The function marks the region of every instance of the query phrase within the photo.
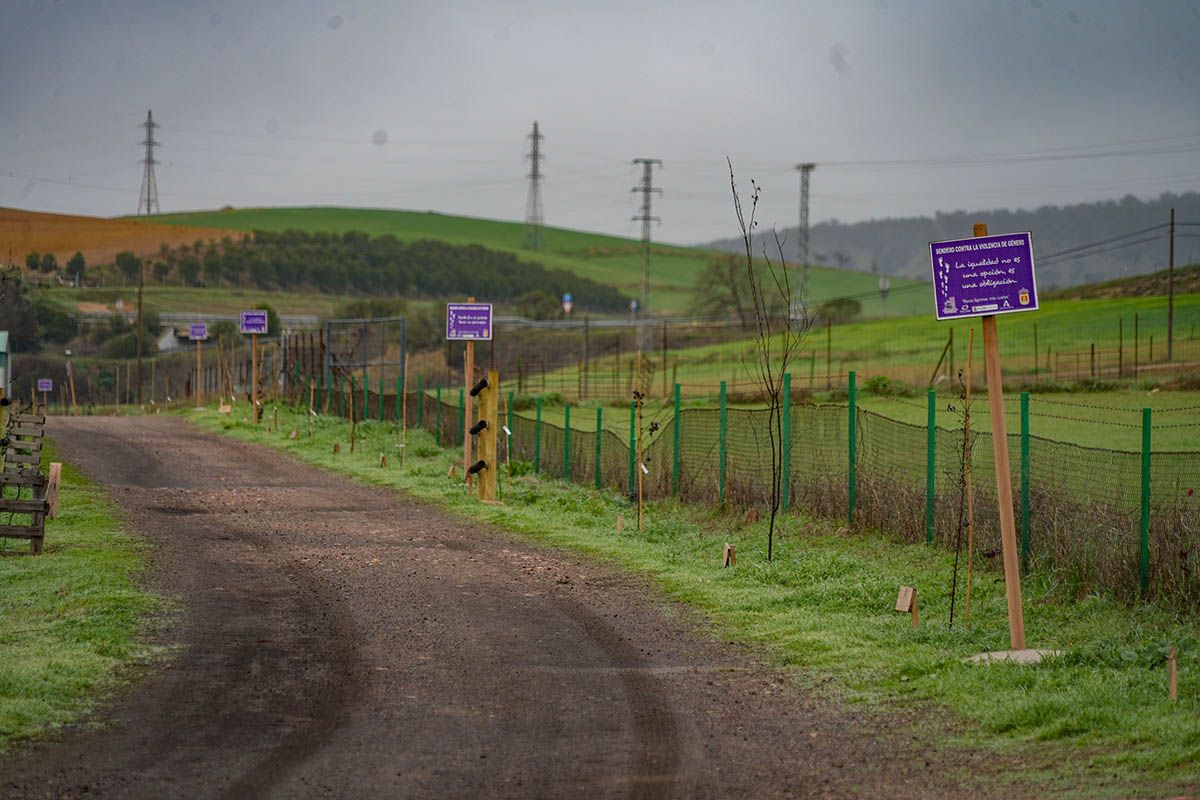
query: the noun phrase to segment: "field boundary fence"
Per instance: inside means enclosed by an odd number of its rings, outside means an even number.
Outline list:
[[[1021,392],[1009,442],[1011,476],[1022,564],[1027,572],[1048,573],[1083,594],[1103,589],[1128,602],[1146,599],[1193,609],[1200,608],[1200,463],[1200,452],[1152,450],[1151,431],[1200,424],[1200,407],[1160,410],[1168,422],[1156,428],[1149,410],[1142,411],[1143,447],[1138,451],[1083,446],[1030,434],[1030,395]],[[928,391],[926,424],[905,422],[859,407],[853,390],[847,403],[816,404],[796,401],[785,408],[784,507],[887,532],[903,540],[954,549],[959,542],[966,457],[973,475],[977,556],[986,563],[999,558],[1000,540],[991,433],[972,428],[970,452],[964,456],[962,420],[950,408],[957,400]],[[762,509],[769,501],[771,470],[767,409],[730,407],[727,386],[721,386],[717,407],[682,407],[678,385],[641,442],[646,498],[676,496],[687,502]],[[525,463],[535,475],[633,494],[637,476],[635,406],[555,406],[555,420],[548,419],[552,405],[508,391],[502,407],[511,436],[500,436],[501,458]],[[353,378],[320,388],[318,410],[348,417],[353,397],[356,418],[398,422],[406,411],[408,426],[428,430],[442,447],[462,446],[465,402],[463,387],[403,386],[399,377],[391,397],[353,386]]]

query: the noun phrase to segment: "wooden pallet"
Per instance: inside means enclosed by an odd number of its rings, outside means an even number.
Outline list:
[[[31,554],[41,554],[43,547],[45,522],[49,509],[48,489],[50,481],[48,476],[41,473],[40,467],[45,415],[19,412],[10,415],[7,427],[8,445],[5,449],[3,466],[0,470],[0,538],[20,538],[30,540]]]

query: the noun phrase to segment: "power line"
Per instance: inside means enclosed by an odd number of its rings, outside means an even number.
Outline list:
[[[146,133],[145,138],[141,144],[146,148],[143,163],[144,168],[137,213],[148,215],[159,213],[159,201],[154,166],[157,162],[154,157],[154,148],[159,145],[154,138],[154,130],[159,126],[153,121],[152,112],[148,110],[146,120],[141,127],[145,128]],[[139,394],[140,390],[140,366],[139,368]]]

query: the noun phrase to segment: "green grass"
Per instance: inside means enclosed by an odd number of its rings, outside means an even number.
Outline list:
[[[235,314],[250,307],[255,303],[268,302],[280,313],[286,315],[315,315],[321,317],[331,316],[335,306],[352,298],[347,295],[326,294],[315,292],[268,291],[253,289],[223,289],[200,287],[146,286],[144,290],[144,306],[148,311]],[[77,302],[103,303],[112,309],[117,299],[122,299],[127,311],[136,310],[137,286],[78,289],[63,287],[36,289],[40,294],[72,311],[77,310]]]
[[[160,601],[141,588],[137,581],[145,566],[145,547],[120,529],[111,499],[68,464],[64,464],[59,518],[47,522],[44,554],[28,557],[25,540],[0,540],[6,551],[0,559],[0,705],[0,753],[16,742],[82,718],[104,694],[122,682],[122,667],[152,658],[154,651],[139,638],[148,616],[161,606]],[[49,442],[43,452],[47,461],[56,459]]]
[[[1140,379],[1164,374],[1167,306],[1165,297],[1046,301],[1039,312],[1005,315],[998,318],[998,336],[1004,373],[1034,377],[1034,343],[1039,351],[1037,380],[1066,382],[1091,377],[1091,344],[1096,344],[1098,375],[1115,377],[1121,359],[1125,376],[1131,380],[1136,356]],[[827,369],[835,386],[844,385],[847,372],[855,369],[861,381],[878,374],[919,386],[927,385],[953,331],[953,362],[955,369],[966,369],[970,329],[975,328],[974,366],[977,383],[983,384],[983,342],[979,322],[938,323],[931,314],[895,319],[881,319],[812,329],[791,366],[794,388],[825,389]],[[755,389],[753,337],[699,347],[666,351],[671,372],[689,395],[715,393],[720,381],[725,380],[731,394]],[[1176,296],[1174,361],[1186,364],[1200,362],[1200,294]],[[618,375],[613,357],[593,359],[590,372],[592,386],[624,385],[628,367],[628,353]],[[573,364],[546,375],[548,390],[574,394],[578,381],[578,366]],[[656,351],[646,359],[650,369],[661,368],[661,355]],[[661,371],[651,379],[651,394],[661,394]],[[1123,357],[1117,353],[1123,324]],[[940,372],[948,371],[950,354]],[[1138,319],[1135,357],[1135,314]]]
[[[971,627],[947,626],[951,554],[896,542],[880,531],[838,535],[837,524],[791,514],[782,520],[774,562],[766,562],[764,523],[745,525],[740,517],[667,501],[648,504],[646,532],[615,534],[616,513],[634,518],[628,500],[616,494],[523,476],[502,487],[503,506],[475,505],[460,482],[445,477],[452,454],[438,451],[425,432],[409,432],[409,466],[398,468],[395,427],[378,423],[360,424],[357,454],[345,452],[346,422],[320,417],[310,438],[301,416],[282,411],[279,433],[252,426],[244,416],[225,417],[208,410],[186,414],[201,427],[283,450],[311,463],[398,490],[456,514],[487,521],[535,541],[595,556],[653,580],[669,596],[703,613],[713,635],[754,645],[792,673],[799,684],[844,703],[880,709],[922,708],[962,732],[952,743],[1034,755],[1052,767],[1036,776],[1075,796],[1156,796],[1200,781],[1200,652],[1194,617],[1178,618],[1156,606],[1125,607],[1106,596],[1067,597],[1050,575],[1025,580],[1026,635],[1031,646],[1058,648],[1064,654],[1037,667],[966,665],[964,656],[1008,646],[1005,597],[997,574],[985,570],[975,573]],[[891,611],[900,584],[917,586],[923,623],[914,631],[907,617]],[[1174,705],[1166,697],[1165,651],[1180,646],[1180,700]],[[719,568],[720,549],[726,541],[736,543],[740,560],[734,569]],[[380,451],[393,454],[390,468],[377,466]],[[331,453],[336,441],[344,441],[341,455]],[[287,439],[290,429],[301,431],[298,441]]]
[[[156,216],[155,220],[171,224],[248,231],[258,230],[279,231],[290,229],[332,232],[358,230],[374,235],[390,234],[402,240],[435,239],[458,244],[480,244],[617,287],[632,296],[640,295],[643,270],[641,243],[636,240],[550,227],[544,229],[543,248],[535,253],[523,248],[525,229],[524,224],[423,212],[370,209],[310,207],[306,208],[260,208],[191,212]],[[702,249],[656,244],[653,250],[650,308],[673,314],[687,312],[701,270],[714,254]],[[884,303],[878,297],[876,276],[866,273],[815,267],[811,271],[811,302],[818,303],[834,297],[863,295],[864,315],[873,316],[916,314],[924,307],[922,292],[899,292]],[[892,278],[893,291],[916,283],[905,279]]]
[[[1152,426],[1160,426],[1152,434],[1152,452],[1200,451],[1200,391],[1179,391],[1131,388],[1103,392],[1060,392],[1032,394],[1030,398],[1030,435],[1091,447],[1140,452],[1142,445],[1142,408],[1149,407],[1160,413],[1152,414]],[[858,398],[860,407],[894,419],[922,426],[927,424],[926,397],[898,398],[861,393]],[[992,432],[986,390],[978,386],[972,404],[972,431]],[[1020,431],[1019,394],[1011,393],[1006,396],[1006,426],[1009,433]],[[957,426],[956,416],[945,409],[955,400],[942,396],[938,404],[938,427],[951,428]]]

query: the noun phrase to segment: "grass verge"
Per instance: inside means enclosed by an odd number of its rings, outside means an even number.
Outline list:
[[[19,741],[79,719],[91,709],[102,695],[121,683],[121,667],[148,660],[155,651],[138,636],[147,617],[159,606],[159,600],[139,586],[136,580],[145,567],[145,547],[121,529],[113,504],[104,491],[64,462],[58,518],[47,522],[44,554],[30,557],[24,540],[0,540],[3,554],[0,558],[0,754]],[[42,450],[46,460],[57,460],[49,441]]]
[[[966,665],[965,656],[1008,647],[1005,595],[997,571],[977,564],[972,590],[971,626],[960,624],[965,567],[960,572],[959,623],[947,625],[952,554],[894,541],[881,532],[846,533],[830,522],[790,515],[783,519],[773,562],[767,563],[764,523],[747,524],[737,515],[666,501],[648,504],[644,533],[630,533],[634,516],[628,500],[618,494],[524,476],[502,485],[503,506],[481,506],[468,499],[461,483],[446,477],[453,453],[439,450],[425,432],[409,432],[407,465],[400,469],[394,425],[360,423],[355,454],[348,453],[346,421],[317,418],[310,436],[304,416],[281,411],[279,432],[252,425],[245,416],[223,416],[209,410],[185,412],[200,427],[288,452],[312,464],[395,489],[469,518],[486,521],[541,542],[594,555],[651,578],[671,597],[705,613],[719,636],[756,645],[803,683],[833,693],[844,703],[943,709],[962,732],[959,744],[1036,753],[1053,764],[1048,775],[1036,776],[1075,796],[1154,796],[1200,783],[1200,659],[1195,620],[1149,605],[1126,607],[1106,596],[1069,597],[1050,575],[1024,584],[1027,638],[1032,646],[1057,648],[1063,654],[1035,667]],[[900,584],[918,587],[922,624],[917,628],[891,610]],[[1165,656],[1172,645],[1180,649],[1180,700],[1168,701]],[[740,560],[734,569],[718,568],[723,543],[736,543]],[[616,513],[625,513],[626,534],[616,535]],[[388,454],[389,467],[380,468],[380,453]]]

